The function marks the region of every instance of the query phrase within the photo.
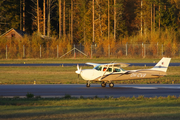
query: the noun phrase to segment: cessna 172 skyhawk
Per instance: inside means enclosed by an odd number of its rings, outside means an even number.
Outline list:
[[[140,79],[151,78],[157,78],[162,77],[166,75],[166,72],[170,62],[171,58],[167,58],[163,57],[153,68],[149,69],[131,70],[124,70],[118,66],[127,65],[129,64],[121,63],[117,63],[103,64],[91,63],[87,63],[85,64],[92,65],[95,67],[92,69],[83,69],[79,68],[79,65],[77,65],[77,69],[76,73],[81,75],[82,78],[87,81],[86,87],[90,87],[90,81],[96,81],[101,82],[101,86],[104,87],[106,86],[106,83],[109,83],[109,87],[114,87],[114,85],[113,81],[130,80]]]

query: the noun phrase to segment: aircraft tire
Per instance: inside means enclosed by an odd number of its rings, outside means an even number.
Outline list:
[[[112,88],[114,87],[114,83],[109,83],[109,87]]]
[[[101,85],[102,87],[106,87],[106,83],[104,82],[102,82]]]
[[[86,83],[86,87],[90,87],[90,84],[88,83]]]

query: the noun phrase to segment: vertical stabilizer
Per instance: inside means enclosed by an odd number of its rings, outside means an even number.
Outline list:
[[[163,57],[152,69],[152,70],[156,70],[166,72],[170,62],[171,58],[169,58]]]

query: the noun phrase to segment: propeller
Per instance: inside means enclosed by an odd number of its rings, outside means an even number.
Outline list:
[[[81,67],[80,69],[78,63],[77,66],[77,71],[74,71],[79,75],[81,73],[82,69]]]
[[[79,76],[82,70],[83,69],[78,67],[80,66],[77,64],[77,71],[74,71],[78,74],[78,78],[79,80]]]

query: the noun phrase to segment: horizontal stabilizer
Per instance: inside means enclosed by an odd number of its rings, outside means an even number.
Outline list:
[[[152,76],[161,76],[159,77],[163,76],[162,77],[167,75],[162,75],[156,74],[152,74]]]

